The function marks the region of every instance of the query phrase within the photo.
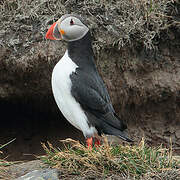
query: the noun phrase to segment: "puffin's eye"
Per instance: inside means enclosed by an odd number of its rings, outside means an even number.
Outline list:
[[[70,24],[70,25],[74,25],[74,23],[73,19],[71,19]]]

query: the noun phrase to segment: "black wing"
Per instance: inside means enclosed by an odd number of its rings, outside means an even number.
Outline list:
[[[126,126],[117,118],[116,117],[115,112],[112,106],[108,92],[103,81],[96,70],[91,72],[89,71],[83,71],[83,69],[77,67],[76,72],[75,72],[70,75],[70,76],[72,83],[71,92],[77,102],[79,102],[82,107],[86,112],[87,113],[89,118],[90,124],[94,125],[97,129],[101,129],[103,131],[104,127],[106,124],[117,129],[122,130],[126,129]],[[109,134],[107,133],[109,132],[104,132],[105,133]]]

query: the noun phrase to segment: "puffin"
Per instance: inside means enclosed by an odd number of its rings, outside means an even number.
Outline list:
[[[113,107],[106,87],[104,82],[100,76],[96,67],[92,45],[92,38],[90,30],[86,24],[86,20],[80,16],[75,14],[67,14],[62,16],[59,20],[51,25],[46,34],[46,39],[55,40],[63,40],[67,42],[67,49],[64,55],[55,66],[52,73],[51,83],[53,95],[57,105],[63,115],[71,124],[82,132],[86,140],[87,146],[90,147],[99,146],[101,143],[101,135],[104,134],[116,136],[127,142],[133,142],[124,131],[128,127],[117,115]]]

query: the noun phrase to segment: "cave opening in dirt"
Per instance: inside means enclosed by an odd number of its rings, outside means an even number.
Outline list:
[[[45,108],[38,108],[37,104],[10,103],[0,101],[0,106],[1,117],[0,134],[0,144],[2,145],[10,141],[16,137],[15,141],[4,147],[0,150],[4,153],[0,154],[1,158],[5,158],[10,161],[23,160],[29,160],[36,159],[37,156],[45,154],[45,153],[41,146],[41,142],[45,142],[49,141],[51,143],[56,147],[62,146],[59,140],[61,139],[65,139],[69,137],[78,140],[83,140],[83,136],[82,136],[81,132],[76,129],[67,122],[61,114],[58,109],[55,109],[54,112],[50,111],[47,107]]]

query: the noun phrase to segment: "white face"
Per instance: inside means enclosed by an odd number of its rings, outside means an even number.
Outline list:
[[[84,37],[89,30],[87,26],[82,23],[81,20],[74,16],[66,16],[68,17],[62,16],[57,22],[57,26],[58,30],[61,34],[61,38],[66,41],[73,41],[78,40]]]

